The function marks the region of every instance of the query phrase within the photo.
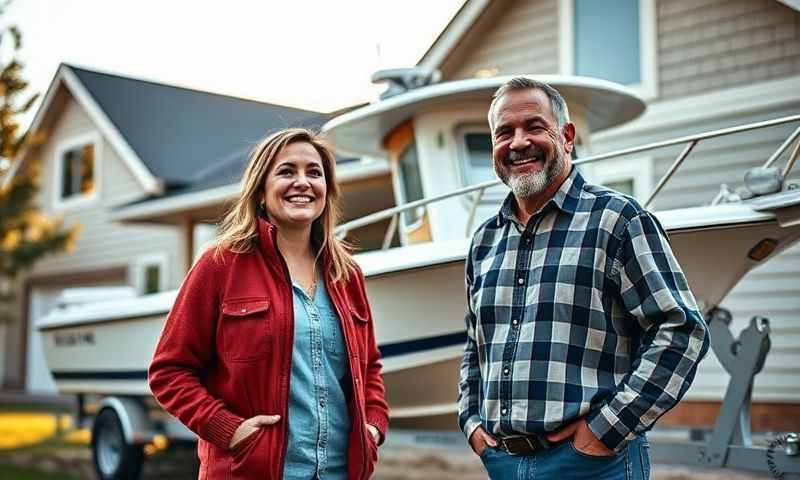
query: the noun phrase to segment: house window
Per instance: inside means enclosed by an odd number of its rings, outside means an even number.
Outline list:
[[[61,199],[67,199],[79,196],[89,196],[94,190],[95,183],[94,168],[94,144],[90,144],[68,150],[62,155],[61,181],[62,179]]]
[[[607,0],[600,2],[593,0],[565,0],[560,3],[560,55],[561,73],[599,78],[616,82],[630,87],[644,97],[651,98],[656,97],[656,66],[655,13],[654,0]]]
[[[62,208],[87,202],[97,198],[98,189],[100,150],[100,136],[94,133],[90,133],[71,138],[57,146],[55,151],[54,192],[54,203],[57,208]]]
[[[163,253],[144,255],[136,259],[136,263],[133,269],[135,277],[132,282],[139,292],[144,295],[160,292],[166,289],[167,267],[167,255]]]
[[[593,0],[574,0],[575,74],[605,79],[628,85],[640,83],[639,0],[607,0],[600,2]]]
[[[653,162],[651,157],[641,157],[626,159],[609,159],[581,166],[581,171],[591,183],[599,184],[633,197],[642,202],[648,198],[653,188]]]

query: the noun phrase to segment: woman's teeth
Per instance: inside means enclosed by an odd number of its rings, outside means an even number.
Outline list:
[[[306,196],[291,196],[293,197],[288,197],[287,200],[291,203],[296,203],[303,204],[312,202],[314,200],[310,197]]]

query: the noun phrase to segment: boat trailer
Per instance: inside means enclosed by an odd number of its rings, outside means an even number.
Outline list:
[[[753,445],[750,427],[750,405],[754,378],[761,370],[771,346],[769,322],[766,318],[757,316],[752,318],[749,325],[735,338],[730,329],[732,317],[729,311],[721,308],[713,308],[707,316],[712,350],[731,378],[728,384],[713,431],[702,440],[686,442],[652,442],[651,455],[654,462],[671,464],[676,463],[705,467],[720,467],[769,472],[777,479],[783,479],[785,473],[800,473],[800,438],[797,433],[790,433],[776,438],[765,447]]]

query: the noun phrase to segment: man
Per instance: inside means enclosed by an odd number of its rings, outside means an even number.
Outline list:
[[[690,385],[698,363],[708,350],[707,329],[659,222],[631,198],[614,191],[588,184],[570,162],[576,134],[563,97],[549,85],[519,76],[502,85],[495,94],[488,115],[492,138],[494,170],[511,191],[498,213],[475,231],[466,266],[468,339],[461,368],[459,403],[459,425],[493,479],[535,478],[649,478],[649,462],[643,433],[680,400]]]

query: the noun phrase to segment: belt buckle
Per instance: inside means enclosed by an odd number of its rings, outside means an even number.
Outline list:
[[[537,435],[530,435],[528,436],[523,436],[502,438],[501,443],[505,451],[511,455],[530,455],[546,449],[550,446],[546,439]],[[521,440],[525,442],[521,444],[517,442]],[[520,448],[515,448],[514,444],[516,444]]]

